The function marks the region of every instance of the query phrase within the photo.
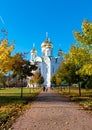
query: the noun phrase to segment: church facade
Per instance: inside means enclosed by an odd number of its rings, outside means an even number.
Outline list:
[[[30,52],[31,57],[30,61],[33,65],[33,63],[37,63],[38,69],[39,72],[40,70],[42,77],[43,75],[44,81],[43,85],[49,87],[51,86],[51,77],[55,72],[57,70],[61,63],[63,58],[62,55],[62,50],[60,49],[58,50],[57,57],[54,57],[53,54],[53,45],[51,41],[50,41],[48,37],[46,37],[45,41],[42,42],[41,47],[42,56],[37,56],[37,51],[33,46],[33,48]]]

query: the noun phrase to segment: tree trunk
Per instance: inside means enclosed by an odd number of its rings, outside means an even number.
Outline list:
[[[81,82],[79,82],[79,96],[81,96]]]
[[[62,92],[62,86],[60,86],[61,90]]]
[[[71,84],[69,84],[69,95],[71,92]]]
[[[23,98],[23,80],[21,78],[21,98]]]

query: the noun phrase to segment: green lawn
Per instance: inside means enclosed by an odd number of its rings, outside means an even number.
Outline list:
[[[5,94],[13,94],[11,93],[16,94],[20,94],[21,92],[21,88],[2,88],[4,89],[0,89],[0,95]],[[29,94],[30,93],[37,90],[37,88],[32,89],[34,88],[23,88],[23,92],[24,94],[27,93]]]
[[[28,108],[29,108],[31,103],[38,94],[39,93],[41,92],[41,89],[35,89],[27,88],[23,88],[23,98],[21,98],[21,89],[19,88],[7,88],[3,89],[0,89],[0,130],[5,129],[3,128],[8,129],[15,120],[22,112],[23,111]]]
[[[69,88],[67,87],[63,87],[62,89],[59,87],[60,88],[56,87],[55,90],[63,94],[63,95],[74,96],[79,96],[79,89],[76,87],[71,87],[70,90],[70,94],[69,92]],[[81,89],[81,96],[84,97],[82,96],[87,97],[91,97],[92,95],[92,89]]]
[[[65,88],[60,89],[62,88],[55,88],[54,90],[61,95],[62,95],[69,98],[71,100],[77,102],[81,105],[82,105],[84,109],[92,111],[92,89],[81,89],[81,96],[79,96],[79,89],[76,87],[71,87],[70,90],[70,94],[69,92],[69,88],[67,87]]]

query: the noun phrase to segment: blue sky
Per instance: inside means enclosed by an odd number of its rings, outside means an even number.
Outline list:
[[[87,19],[92,22],[92,0],[0,0],[0,29],[5,28],[8,32],[8,34],[9,42],[16,41],[14,53],[15,52],[28,52],[28,57],[26,58],[30,59],[30,51],[32,48],[34,42],[35,44],[35,48],[37,49],[39,57],[41,54],[41,43],[45,40],[46,36],[46,32],[48,32],[48,35],[54,46],[53,51],[53,52],[56,57],[58,49],[61,48],[64,52],[68,53],[70,46],[74,44],[75,42],[73,34],[73,31],[76,30],[81,31],[81,25],[83,20]]]

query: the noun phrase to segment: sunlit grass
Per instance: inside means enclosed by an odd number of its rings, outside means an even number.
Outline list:
[[[16,118],[18,116],[22,113],[22,111],[30,107],[30,104],[38,94],[38,93],[42,92],[41,91],[40,87],[39,89],[35,88],[37,89],[27,88],[23,88],[23,96],[21,99],[21,89],[19,88],[6,88],[4,89],[0,89],[0,129],[5,129],[3,128],[7,129],[9,128]]]
[[[55,91],[61,95],[62,95],[69,98],[71,100],[77,102],[81,105],[82,105],[84,109],[88,110],[92,110],[92,89],[81,89],[81,96],[79,96],[79,89],[76,87],[71,87],[69,92],[69,88],[67,87],[60,89],[62,88],[58,87],[53,90]]]
[[[60,87],[58,88],[53,89],[58,92],[64,94],[62,95],[66,95],[70,96],[68,95],[73,96],[79,96],[79,89],[76,87],[71,87],[69,92],[69,88],[68,87],[64,87],[61,89]],[[90,97],[92,96],[92,89],[81,89],[81,96],[87,97],[85,96]]]
[[[14,93],[12,94],[17,94],[21,92],[21,88],[2,88],[4,89],[0,89],[0,96],[2,94],[6,94],[4,93],[9,94],[7,93],[11,94]],[[28,93],[32,92],[37,91],[37,88],[32,89],[34,88],[23,88],[23,93],[26,94],[24,93]]]

